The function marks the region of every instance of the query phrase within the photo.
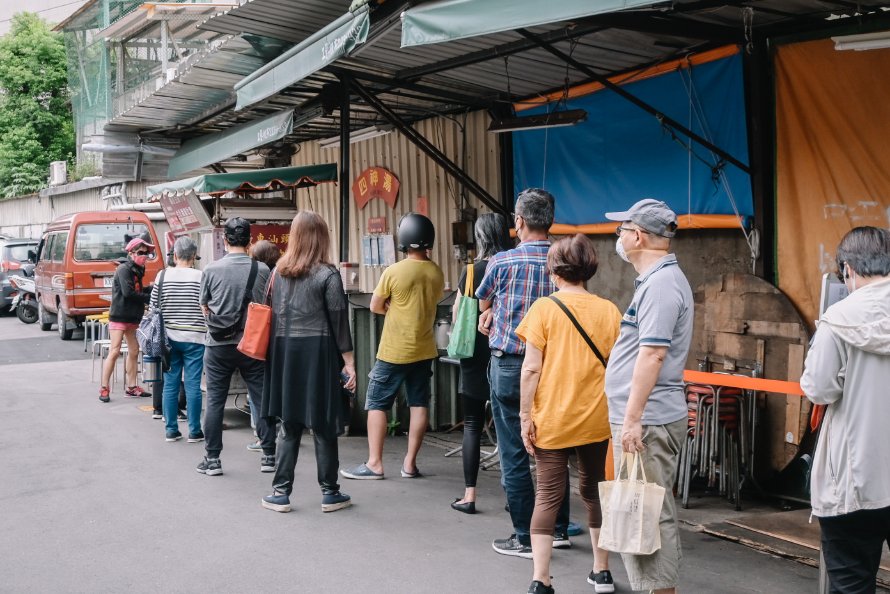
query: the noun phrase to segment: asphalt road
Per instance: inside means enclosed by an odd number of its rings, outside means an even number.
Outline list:
[[[271,475],[259,473],[259,456],[245,450],[252,437],[246,416],[235,410],[227,411],[222,477],[207,477],[194,471],[203,454],[203,444],[165,443],[162,422],[151,420],[149,399],[125,400],[119,383],[110,404],[99,404],[97,383],[90,383],[90,363],[80,341],[61,342],[56,335],[22,324],[14,317],[1,317],[0,330],[0,592],[128,592],[230,592],[281,591],[315,593],[525,593],[531,578],[531,561],[495,555],[490,542],[511,532],[497,472],[482,472],[479,484],[479,514],[470,517],[450,510],[449,502],[463,491],[459,457],[444,458],[442,449],[427,445],[418,462],[427,477],[419,480],[343,481],[343,490],[353,495],[353,508],[322,515],[310,438],[305,441],[290,515],[263,510],[259,499],[270,490]],[[803,594],[816,591],[817,570],[691,531],[683,530],[682,592]],[[553,579],[558,593],[593,593],[585,579],[591,563],[590,542],[575,536],[572,550],[554,552]],[[364,437],[342,438],[340,459],[345,466],[363,461],[367,449]],[[387,472],[396,477],[406,440],[395,437],[386,445]],[[629,592],[619,557],[611,561],[619,592]],[[583,503],[573,499],[573,519],[582,519]]]

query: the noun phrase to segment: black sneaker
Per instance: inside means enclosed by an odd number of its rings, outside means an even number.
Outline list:
[[[531,546],[522,544],[518,539],[514,533],[506,539],[497,539],[493,541],[492,546],[497,553],[510,556],[514,556],[531,559],[532,557],[532,550]]]
[[[184,411],[179,410],[177,417],[178,421],[186,421],[188,420],[187,416]]]
[[[157,419],[162,419],[163,417],[162,411],[159,409],[154,409],[152,415],[152,419],[159,420]]]
[[[272,472],[276,471],[276,464],[275,455],[267,455],[263,454],[261,461],[261,466],[260,470],[265,473]]]
[[[588,584],[594,585],[595,593],[604,593],[606,594],[615,592],[614,582],[610,570],[604,570],[599,572],[595,572],[591,571],[587,579]]]
[[[541,581],[535,580],[531,584],[528,590],[528,594],[554,594],[555,591],[551,584],[551,586],[544,585]]]
[[[553,536],[552,548],[557,549],[571,549],[572,544],[568,537],[567,533],[556,531]]]
[[[172,432],[167,430],[166,435],[166,442],[174,442],[179,440],[182,438],[182,434],[178,431]]]
[[[210,458],[204,457],[203,461],[197,466],[196,471],[203,474],[210,476],[222,475],[223,472],[219,458]]]
[[[334,493],[327,493],[323,494],[322,505],[322,512],[332,512],[351,506],[351,500],[350,496],[339,491]]]
[[[203,431],[199,431],[195,433],[190,433],[188,437],[188,443],[196,443],[204,441],[205,437]]]

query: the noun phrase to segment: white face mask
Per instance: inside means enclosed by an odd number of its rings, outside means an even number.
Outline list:
[[[630,261],[624,248],[621,242],[621,237],[618,237],[616,241],[616,252],[619,257],[624,261],[630,263]]]

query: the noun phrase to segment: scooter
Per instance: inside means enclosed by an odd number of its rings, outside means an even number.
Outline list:
[[[9,280],[11,285],[16,291],[13,296],[13,300],[9,311],[14,311],[21,322],[28,324],[35,323],[38,319],[38,313],[35,280],[33,276],[33,265],[27,266],[22,268],[24,276],[14,275],[10,275]]]

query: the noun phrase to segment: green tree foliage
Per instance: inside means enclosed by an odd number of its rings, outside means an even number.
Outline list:
[[[72,160],[75,148],[75,136],[67,83],[67,63],[64,43],[60,34],[52,32],[47,23],[33,13],[18,13],[13,18],[10,32],[0,39],[0,197],[8,197],[36,191],[46,185],[50,161]]]

